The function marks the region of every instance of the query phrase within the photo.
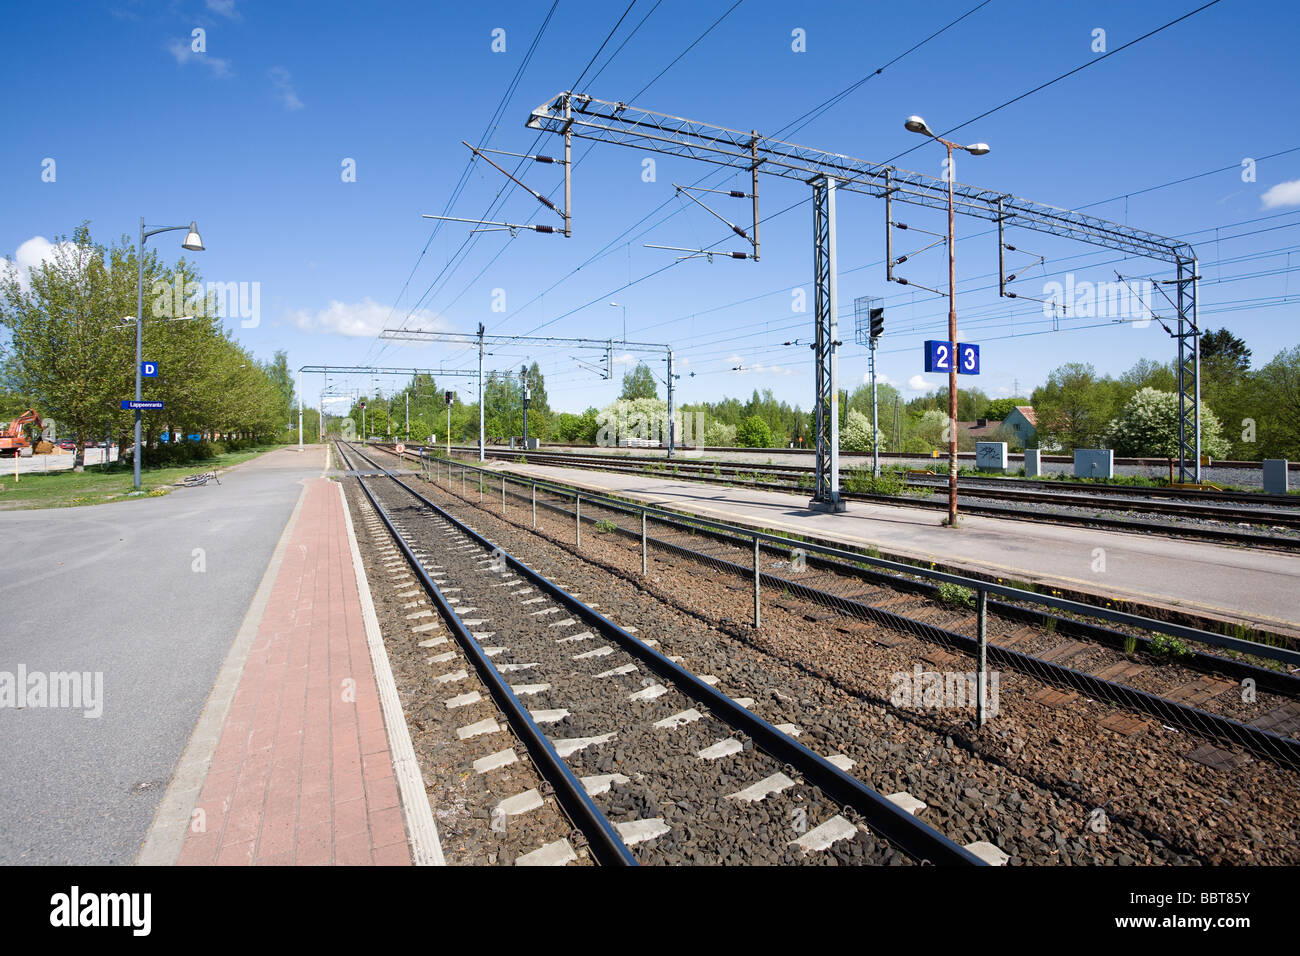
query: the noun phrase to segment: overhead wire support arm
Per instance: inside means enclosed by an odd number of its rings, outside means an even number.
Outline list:
[[[509,172],[486,155],[486,151],[473,146],[467,142],[462,140],[463,145],[470,149],[475,156],[484,160],[513,182],[528,192],[543,205],[558,214],[561,218],[565,218],[565,211],[556,206],[552,201],[541,193],[526,184]],[[536,158],[530,156],[522,158]],[[560,161],[567,167],[568,164]]]

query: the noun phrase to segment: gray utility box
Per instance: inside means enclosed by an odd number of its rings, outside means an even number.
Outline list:
[[[1074,454],[1074,471],[1075,477],[1086,478],[1104,478],[1109,479],[1114,477],[1114,454],[1112,449],[1075,449]]]
[[[976,442],[976,464],[978,470],[1006,472],[1008,463],[1008,447],[1006,442]]]
[[[1262,482],[1265,493],[1286,495],[1289,490],[1289,462],[1285,459],[1265,459],[1262,463]]]
[[[1041,475],[1041,449],[1026,449],[1024,452],[1024,472],[1026,477],[1037,477]]]
[[[526,442],[524,438],[516,436],[510,439],[510,448],[514,449],[535,450],[539,448],[540,440],[534,437],[529,437]]]

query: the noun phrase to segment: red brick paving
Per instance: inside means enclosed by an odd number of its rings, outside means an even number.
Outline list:
[[[410,865],[411,860],[363,622],[341,501],[335,483],[323,478],[306,481],[305,497],[210,766],[180,858],[180,865]]]

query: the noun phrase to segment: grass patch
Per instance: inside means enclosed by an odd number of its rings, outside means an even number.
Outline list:
[[[141,490],[146,494],[133,496],[133,474],[129,464],[114,463],[104,470],[97,465],[87,466],[85,471],[77,473],[70,469],[52,473],[24,473],[15,484],[13,476],[3,477],[3,466],[0,464],[0,510],[23,510],[80,506],[133,499],[139,497],[159,497],[177,481],[189,475],[228,467],[249,460],[267,451],[286,446],[269,445],[218,455],[200,462],[161,468],[142,469]]]
[[[940,602],[950,607],[964,607],[971,608],[975,606],[975,592],[968,587],[946,582],[938,584],[937,595]]]

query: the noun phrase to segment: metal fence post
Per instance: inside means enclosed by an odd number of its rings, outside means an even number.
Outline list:
[[[581,540],[581,522],[580,507],[581,499],[580,494],[575,494],[575,545],[580,548]]]
[[[643,576],[647,576],[647,521],[646,508],[641,509],[641,539],[642,561],[642,572]]]
[[[753,591],[754,605],[753,610],[754,628],[759,629],[761,620],[760,599],[761,566],[760,559],[760,543],[759,538],[756,534],[753,539]]]
[[[506,512],[506,480],[503,475],[501,484],[502,502],[502,515],[505,516]]]
[[[462,496],[464,496],[466,492],[466,466],[462,465]]]
[[[536,486],[534,481],[531,487],[532,513],[532,524],[533,528],[536,528]]]
[[[977,656],[977,727],[983,727],[987,720],[987,614],[988,592],[981,587],[978,591],[977,632],[978,647]]]

